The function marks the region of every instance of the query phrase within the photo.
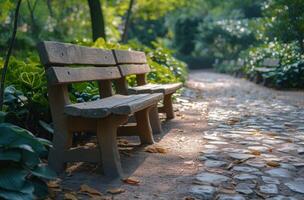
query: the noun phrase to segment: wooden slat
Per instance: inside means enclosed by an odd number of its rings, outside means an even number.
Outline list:
[[[267,67],[278,67],[279,66],[280,60],[278,59],[266,58],[265,60],[264,58],[262,65],[263,65]]]
[[[50,84],[65,84],[79,82],[87,81],[102,80],[117,79],[121,77],[119,71],[117,67],[81,67],[74,68],[70,67],[51,67],[46,70],[49,85]]]
[[[125,65],[120,65],[118,66],[120,70],[122,76],[134,75],[139,74],[143,74],[147,73],[151,71],[149,66],[147,65],[149,64],[127,64]]]
[[[79,117],[96,118],[102,118],[110,115],[111,114],[126,115],[131,114],[138,111],[148,107],[151,105],[156,103],[163,98],[163,94],[144,94],[124,96],[125,95],[115,95],[104,99],[100,99],[95,101],[80,103],[67,105],[64,110],[67,115]]]
[[[116,60],[117,64],[142,64],[147,63],[146,57],[144,52],[136,51],[118,50],[113,50]]]
[[[144,109],[148,107],[158,103],[158,101],[162,100],[163,99],[163,95],[160,93],[156,93],[154,94],[146,94],[130,95],[131,96],[136,97],[136,99],[134,99],[128,102],[124,102],[121,104],[111,109],[112,111],[112,113],[121,115],[124,114],[132,114],[136,112]]]
[[[146,85],[129,88],[128,91],[130,94],[134,94],[151,93],[160,93],[167,94],[174,93],[174,92],[182,87],[182,83],[174,83],[170,84],[146,84]]]
[[[65,43],[54,42],[48,41],[44,41],[37,45],[38,50],[42,64],[47,67],[57,65],[55,66],[72,65],[89,65],[104,66],[115,65],[115,60],[112,51],[99,49],[97,48],[92,48],[76,45]]]

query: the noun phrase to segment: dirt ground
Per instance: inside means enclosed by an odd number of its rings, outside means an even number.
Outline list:
[[[244,80],[238,79],[225,75],[221,75],[206,71],[193,71],[181,96],[177,97],[175,105],[176,113],[176,118],[170,121],[163,122],[163,134],[154,135],[158,146],[166,149],[166,153],[151,153],[145,152],[144,147],[136,145],[131,149],[125,150],[121,152],[121,158],[124,172],[126,177],[134,177],[140,181],[138,185],[133,185],[127,184],[119,180],[109,180],[94,170],[94,166],[84,164],[77,167],[72,166],[72,172],[60,175],[62,180],[60,187],[65,191],[56,198],[62,199],[65,192],[78,191],[81,185],[85,184],[103,193],[111,199],[124,200],[131,200],[135,199],[146,200],[155,199],[172,200],[191,199],[192,194],[189,192],[195,177],[203,166],[202,162],[198,160],[199,155],[201,154],[207,141],[202,134],[214,127],[208,123],[208,111],[220,98],[245,98],[244,93],[260,98],[275,98],[303,108],[304,104],[304,92],[288,92],[276,91],[259,86]],[[124,192],[119,194],[111,195],[107,194],[107,190],[121,188]],[[81,195],[77,194],[78,199],[91,199],[86,195]],[[130,139],[125,138],[131,143],[138,142],[135,138]]]

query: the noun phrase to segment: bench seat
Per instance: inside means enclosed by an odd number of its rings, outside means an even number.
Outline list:
[[[102,99],[97,100],[89,102],[79,103],[74,104],[66,105],[64,109],[64,113],[68,115],[77,117],[94,118],[103,118],[111,114],[124,115],[132,114],[136,112],[146,108],[152,105],[157,103],[158,101],[163,99],[163,94],[159,93],[149,94],[131,95],[127,96],[123,95],[116,95]]]
[[[275,67],[271,68],[267,67],[261,67],[253,69],[258,72],[266,73],[269,72],[274,71],[277,69]]]
[[[133,87],[128,89],[129,94],[135,94],[152,93],[162,93],[165,95],[173,93],[177,90],[181,88],[182,87],[182,83],[173,83],[171,84],[148,84],[140,86]]]

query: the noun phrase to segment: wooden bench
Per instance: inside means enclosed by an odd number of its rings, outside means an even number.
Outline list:
[[[257,83],[262,83],[264,85],[268,85],[267,80],[263,75],[263,74],[271,72],[276,70],[276,69],[280,64],[280,60],[278,59],[267,58],[262,61],[262,66],[264,66],[265,67],[260,67],[254,68],[255,76],[253,79],[254,82]]]
[[[48,95],[51,112],[54,125],[53,147],[50,151],[49,158],[49,165],[58,172],[63,170],[67,162],[95,162],[100,163],[105,175],[115,177],[122,176],[122,171],[116,138],[118,133],[122,135],[135,135],[139,136],[142,144],[150,144],[154,143],[153,137],[149,120],[149,115],[150,109],[156,106],[158,102],[163,99],[163,94],[159,93],[151,94],[127,95],[113,94],[112,85],[112,80],[120,79],[121,75],[114,58],[112,51],[108,51],[99,49],[85,47],[69,44],[53,42],[43,42],[37,45],[41,62],[45,67],[48,85]],[[102,98],[94,101],[81,103],[71,103],[67,86],[73,83],[97,81],[99,85],[99,91]],[[93,149],[81,147],[77,148],[72,147],[73,132],[88,132],[96,132],[97,138],[97,148]],[[129,115],[134,114],[136,121],[136,125],[130,125],[126,124]]]
[[[113,50],[117,66],[118,66],[122,77],[118,80],[116,82],[118,92],[125,95],[129,94],[162,93],[164,94],[163,106],[158,108],[153,109],[150,116],[153,132],[156,133],[161,132],[161,128],[159,122],[158,116],[158,112],[166,114],[167,119],[174,119],[174,113],[172,101],[172,96],[176,91],[182,87],[182,83],[162,84],[148,84],[146,78],[146,74],[151,71],[149,66],[144,52],[135,51],[117,50]],[[129,87],[125,78],[130,75],[136,75],[136,80],[137,86],[133,87]]]

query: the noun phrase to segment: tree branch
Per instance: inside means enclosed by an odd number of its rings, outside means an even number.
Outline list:
[[[11,39],[8,50],[5,60],[3,68],[1,74],[0,91],[0,110],[2,111],[3,109],[4,95],[5,79],[8,67],[9,61],[9,60],[11,56],[12,51],[16,36],[18,24],[18,20],[20,7],[22,0],[18,0],[17,5],[15,11],[14,21],[14,25]]]

